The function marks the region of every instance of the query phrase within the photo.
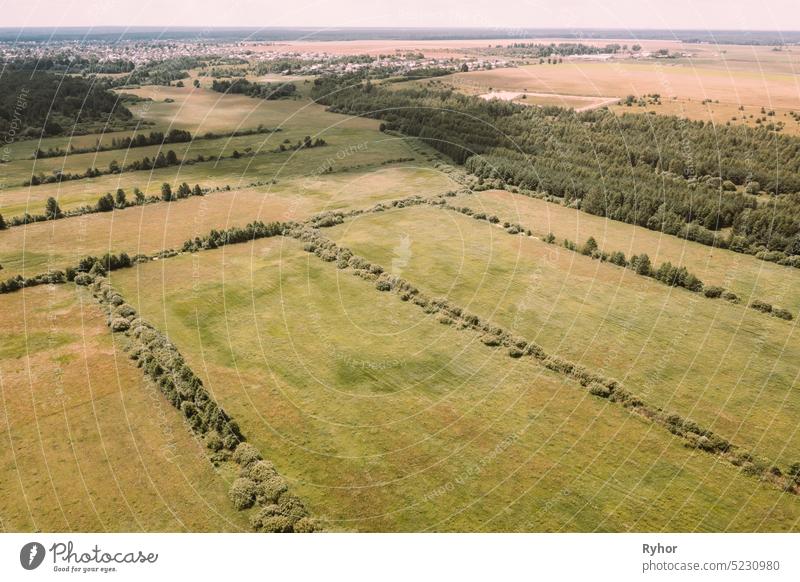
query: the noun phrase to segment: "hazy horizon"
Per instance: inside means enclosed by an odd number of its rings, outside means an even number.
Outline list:
[[[167,4],[147,0],[134,4],[117,0],[90,2],[35,0],[22,4],[6,0],[0,2],[4,17],[3,28],[36,27],[95,27],[104,26],[141,27],[266,28],[270,27],[373,28],[473,28],[601,29],[680,30],[780,31],[800,31],[800,12],[792,0],[772,0],[761,2],[749,2],[742,0],[676,0],[667,4],[650,0],[610,0],[606,1],[564,0],[557,5],[539,0],[521,3],[510,0],[499,0],[489,3],[448,0],[410,0],[394,5],[384,5],[356,0],[333,2],[306,0],[291,3],[232,0],[221,11],[219,3],[208,0],[175,0]]]

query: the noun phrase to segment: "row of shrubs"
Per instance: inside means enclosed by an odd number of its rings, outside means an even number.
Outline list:
[[[683,267],[674,266],[668,261],[655,268],[647,254],[634,255],[628,260],[623,252],[619,251],[607,253],[599,249],[594,238],[590,237],[583,245],[579,246],[565,238],[563,242],[564,247],[595,259],[606,261],[619,266],[629,268],[640,275],[652,278],[669,286],[680,287],[696,293],[701,293],[704,297],[712,299],[720,298],[736,305],[742,301],[735,293],[719,286],[706,286],[700,279]],[[793,314],[787,310],[757,299],[753,299],[748,305],[749,308],[786,320],[793,320]],[[551,232],[544,240],[550,243],[556,242]]]
[[[145,196],[138,188],[134,188],[132,200],[128,198],[124,189],[119,188],[114,195],[107,193],[100,197],[95,205],[88,205],[64,211],[60,207],[56,199],[51,197],[46,200],[44,213],[36,215],[25,214],[11,218],[7,224],[0,215],[0,230],[12,226],[20,226],[33,223],[61,219],[102,212],[109,212],[114,210],[186,198],[193,196],[204,196],[209,190],[201,188],[197,183],[193,188],[185,181],[175,190],[167,183],[162,184],[161,191],[161,196]]]
[[[286,233],[302,242],[305,250],[328,262],[335,262],[339,269],[350,270],[354,275],[373,282],[378,291],[395,293],[401,300],[412,302],[428,314],[435,315],[440,323],[474,331],[481,334],[481,342],[488,346],[505,348],[511,358],[533,357],[547,368],[576,380],[593,395],[615,402],[667,428],[671,432],[684,438],[687,446],[722,456],[747,473],[770,480],[790,492],[798,493],[800,486],[800,464],[794,464],[783,474],[779,468],[744,451],[720,436],[694,422],[646,403],[626,390],[618,381],[596,374],[579,365],[554,355],[549,355],[539,344],[526,340],[488,322],[445,299],[430,298],[406,280],[388,273],[381,267],[324,237],[316,230],[307,226],[298,226]]]
[[[269,462],[265,461],[254,446],[246,442],[237,423],[217,403],[188,365],[179,351],[160,331],[139,316],[136,311],[110,284],[103,275],[85,273],[75,279],[75,283],[87,286],[108,315],[108,325],[114,333],[124,334],[130,342],[126,347],[129,355],[175,408],[180,410],[190,428],[207,446],[212,462],[218,465],[230,461],[239,465],[239,477],[234,480],[229,490],[229,496],[236,510],[256,509],[251,516],[250,523],[257,532],[313,532],[316,528],[302,501],[288,492],[288,485]],[[84,263],[84,267],[92,261],[88,258]]]
[[[705,286],[702,281],[685,267],[673,265],[669,260],[656,268],[646,253],[631,256],[628,260],[623,251],[606,252],[601,250],[593,237],[589,237],[582,246],[565,238],[562,243],[564,248],[604,262],[630,269],[639,275],[649,277],[670,286],[683,288],[691,292],[702,293],[704,297],[713,299],[720,298],[735,304],[741,302],[740,298],[733,292],[718,286]],[[766,302],[756,299],[747,305],[753,309],[786,320],[793,320],[793,315],[788,310],[773,306]],[[471,208],[444,204],[445,208],[464,214],[478,220],[485,220],[493,224],[498,224],[502,221],[497,216],[475,211]],[[502,222],[503,228],[510,234],[524,234],[531,237],[531,231],[519,224],[506,222]],[[556,242],[556,237],[550,233],[542,239],[551,245]]]
[[[105,145],[98,143],[93,146],[78,148],[71,145],[68,150],[61,148],[50,148],[46,150],[36,149],[32,155],[32,159],[40,159],[58,157],[69,155],[102,152],[120,149],[128,150],[134,148],[175,143],[185,143],[193,140],[191,133],[187,131],[178,129],[172,129],[166,134],[157,131],[147,134],[141,133],[131,137],[113,138],[110,144]],[[261,124],[256,128],[223,132],[207,132],[195,140],[200,139],[207,140],[269,133],[269,135],[283,130],[279,128],[268,128]]]
[[[152,170],[179,165],[191,165],[208,161],[219,161],[225,159],[238,159],[245,156],[253,157],[258,153],[253,151],[240,152],[236,149],[228,156],[220,155],[209,157],[199,154],[191,158],[187,157],[181,158],[171,149],[166,152],[160,152],[153,160],[146,156],[143,159],[121,164],[116,160],[112,160],[106,169],[91,167],[81,173],[64,172],[58,171],[50,175],[39,174],[32,176],[30,180],[23,182],[22,186],[35,186],[43,184],[57,183],[133,171]],[[307,135],[304,139],[292,144],[287,140],[274,149],[262,152],[264,154],[274,153],[319,147],[327,145],[324,139],[318,138],[313,140]]]

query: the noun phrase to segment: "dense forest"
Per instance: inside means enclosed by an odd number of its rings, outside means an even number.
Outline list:
[[[253,82],[242,78],[233,80],[214,80],[212,83],[212,90],[223,93],[238,94],[248,95],[247,96],[269,100],[274,100],[292,96],[296,91],[296,86],[291,83],[261,83]]]
[[[769,259],[778,261],[800,253],[800,194],[800,139],[744,126],[718,126],[674,117],[630,114],[618,116],[604,109],[581,113],[556,107],[528,107],[498,100],[486,101],[447,90],[423,87],[389,90],[358,75],[317,78],[311,95],[333,111],[382,119],[384,128],[421,138],[488,183],[513,185],[562,198],[565,203],[595,214],[739,251],[755,253],[774,253]],[[768,202],[761,202],[757,193],[769,193]]]
[[[72,131],[81,124],[93,122],[125,121],[132,118],[132,114],[107,87],[103,82],[93,79],[41,72],[5,71],[0,84],[0,134],[12,139],[19,138],[57,135]]]

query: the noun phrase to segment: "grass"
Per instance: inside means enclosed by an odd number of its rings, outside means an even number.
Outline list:
[[[0,531],[245,531],[250,528],[241,515],[234,511],[227,497],[226,476],[217,474],[179,415],[142,376],[114,342],[102,314],[90,295],[71,286],[29,288],[26,292],[0,296],[0,346],[0,463],[3,486],[0,490]]]
[[[635,394],[650,402],[696,421],[736,443],[784,466],[798,460],[800,399],[794,387],[800,359],[800,346],[793,336],[794,324],[768,317],[746,308],[704,298],[681,289],[674,289],[621,268],[591,260],[576,253],[526,237],[512,237],[499,228],[453,212],[427,207],[412,208],[365,216],[327,231],[337,242],[384,266],[402,259],[402,276],[433,296],[445,296],[465,308],[541,344],[548,351],[566,357],[604,375],[619,379]]]
[[[379,165],[388,160],[414,157],[414,153],[400,139],[384,136],[376,131],[365,131],[350,135],[330,138],[328,146],[294,152],[270,153],[250,158],[246,157],[163,168],[157,170],[132,172],[46,185],[12,188],[0,194],[0,213],[7,217],[20,215],[26,212],[33,214],[42,213],[48,197],[56,197],[63,210],[93,204],[106,192],[113,192],[122,187],[131,197],[134,186],[149,196],[160,194],[161,185],[166,182],[175,186],[185,181],[191,185],[198,184],[205,188],[245,186],[252,183],[301,177],[317,177],[332,161],[335,171]],[[358,150],[358,144],[366,144]]]
[[[397,199],[420,193],[440,193],[457,187],[448,177],[426,166],[408,164],[282,180],[277,184],[228,192],[217,192],[206,196],[129,208],[108,213],[93,214],[50,222],[41,222],[0,232],[0,277],[5,278],[20,274],[30,276],[52,269],[63,269],[76,263],[82,256],[107,253],[150,254],[169,248],[179,248],[186,239],[207,234],[211,230],[244,225],[254,220],[269,221],[304,220],[316,212],[353,208],[365,208],[383,200]]]
[[[560,240],[566,238],[582,245],[590,236],[595,238],[600,248],[609,252],[619,250],[629,257],[633,254],[647,253],[656,265],[667,261],[685,266],[708,285],[718,285],[732,290],[745,300],[760,299],[791,310],[797,316],[800,311],[800,270],[794,269],[759,260],[747,255],[704,245],[617,221],[592,215],[546,201],[504,191],[493,190],[457,198],[452,204],[459,206],[466,206],[489,215],[495,214],[502,219],[519,223],[532,230],[535,236],[540,238],[552,232]]]
[[[112,283],[152,322],[167,332],[222,405],[238,419],[246,436],[259,447],[329,528],[368,531],[465,531],[796,530],[800,508],[799,500],[739,474],[732,466],[683,447],[672,436],[528,360],[512,360],[503,353],[483,346],[473,334],[436,323],[415,307],[302,251],[297,241],[278,238],[231,246],[112,273]],[[391,219],[371,235],[393,245]],[[430,221],[425,227],[437,233],[442,225]],[[379,217],[403,220],[398,212]]]

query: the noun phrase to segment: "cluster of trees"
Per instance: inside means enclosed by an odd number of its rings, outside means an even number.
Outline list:
[[[83,124],[94,122],[126,121],[132,118],[131,113],[108,88],[104,81],[45,72],[5,71],[0,86],[0,133],[12,138],[43,137],[72,133]]]
[[[800,191],[800,139],[746,126],[719,126],[668,116],[617,115],[605,110],[580,113],[555,107],[531,108],[497,100],[487,101],[443,89],[425,87],[391,90],[371,83],[360,74],[321,77],[316,80],[311,95],[333,111],[382,119],[384,128],[419,137],[489,183],[545,192],[587,212],[681,236],[703,243],[740,248],[753,253],[778,250],[792,256],[800,249],[800,201],[792,194]],[[742,191],[746,188],[769,192],[778,197],[772,205],[760,205],[756,198]],[[731,234],[721,235],[720,229],[731,229]]]
[[[156,61],[144,64],[131,71],[129,75],[119,77],[111,81],[115,86],[136,85],[156,85],[169,86],[174,82],[189,77],[188,70],[201,66],[204,60],[193,57],[175,57],[160,61]]]
[[[275,100],[293,96],[296,92],[296,86],[292,83],[264,83],[252,82],[243,78],[231,80],[213,80],[211,89],[216,92],[235,94],[241,94],[256,98],[271,100]]]
[[[155,145],[190,142],[193,138],[190,132],[178,129],[172,129],[166,134],[159,131],[150,132],[149,135],[137,134],[133,137],[113,138],[110,144],[104,145],[99,143],[94,146],[85,148],[76,148],[71,146],[68,152],[60,148],[50,148],[46,150],[36,149],[33,154],[33,159],[40,159],[64,156],[70,154],[77,154],[99,152],[121,149],[127,149]]]
[[[519,42],[510,44],[499,50],[489,51],[507,55],[537,58],[546,58],[554,56],[559,57],[577,55],[616,54],[622,49],[621,45],[615,43],[602,46],[587,45],[582,43],[527,43]]]

